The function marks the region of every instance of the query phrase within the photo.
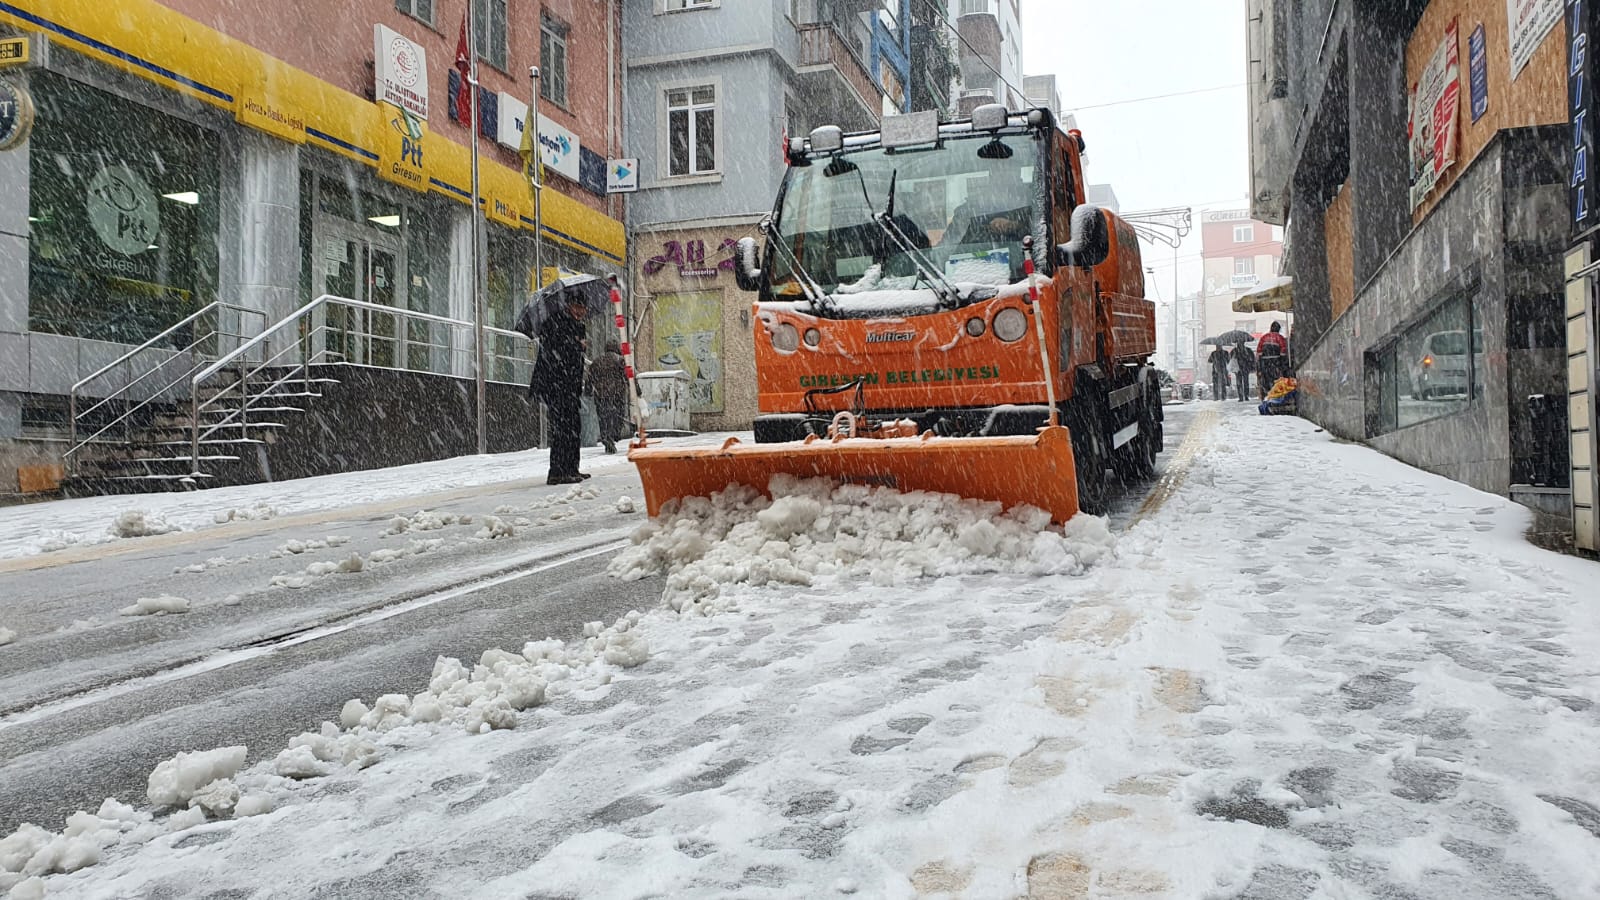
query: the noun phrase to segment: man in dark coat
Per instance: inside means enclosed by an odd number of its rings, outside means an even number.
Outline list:
[[[628,384],[624,359],[621,355],[619,341],[607,341],[604,352],[593,361],[589,370],[589,388],[595,400],[599,420],[601,440],[607,454],[616,453],[616,441],[627,434],[626,413]]]
[[[1228,383],[1228,363],[1230,356],[1228,351],[1219,345],[1212,352],[1208,358],[1211,367],[1213,394],[1213,398],[1220,401],[1226,399],[1226,391]]]
[[[580,399],[584,376],[586,341],[585,318],[588,310],[580,297],[572,294],[563,305],[563,310],[549,315],[538,329],[539,351],[530,386],[530,394],[543,402],[548,411],[550,454],[547,484],[576,484],[589,476],[578,471],[580,442]]]
[[[1249,401],[1251,376],[1257,368],[1255,353],[1246,345],[1241,343],[1234,348],[1233,357],[1237,370],[1237,379],[1238,399],[1242,402]]]

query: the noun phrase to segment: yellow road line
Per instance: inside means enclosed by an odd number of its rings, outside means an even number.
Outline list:
[[[276,518],[251,520],[133,539],[120,540],[0,561],[0,574],[56,567],[132,553],[177,547],[204,541],[221,541],[257,535],[287,528],[350,519],[360,519],[430,508],[441,504],[485,494],[509,492],[545,486],[545,477],[532,478],[481,485],[354,506],[341,507]]]
[[[1194,418],[1183,442],[1171,458],[1163,475],[1160,480],[1133,517],[1130,527],[1159,511],[1170,497],[1174,495],[1186,479],[1191,463],[1220,418],[1216,409],[1208,408],[1199,412]]]

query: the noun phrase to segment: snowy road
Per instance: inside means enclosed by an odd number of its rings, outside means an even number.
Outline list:
[[[410,613],[339,635],[348,652],[312,658],[283,683],[240,678],[231,702],[211,707],[203,748],[245,739],[237,720],[294,716],[300,690],[314,719],[332,716],[342,695],[365,699],[264,766],[168,773],[160,796],[207,802],[217,813],[112,806],[76,817],[62,837],[28,830],[0,842],[0,865],[44,873],[52,897],[476,897],[813,896],[1411,898],[1597,897],[1600,844],[1600,612],[1592,600],[1600,566],[1528,547],[1523,509],[1316,433],[1307,423],[1203,404],[1178,413],[1195,424],[1168,477],[1148,493],[1123,496],[1111,529],[1085,518],[1059,536],[1016,523],[853,493],[702,510],[623,554],[636,566],[671,561],[674,601],[714,613],[682,616],[653,604],[660,582],[607,582],[594,561],[514,595],[590,596],[638,587],[640,615],[562,646],[521,643],[541,633],[527,603],[460,598],[415,626]],[[399,682],[349,681],[324,691],[316,680],[390,653],[371,672],[416,667]],[[466,665],[429,666],[432,646],[457,646]],[[131,744],[158,734],[157,716],[140,719]],[[474,632],[423,633],[446,622],[474,622]],[[281,737],[250,752],[263,760],[285,746]]]
[[[472,658],[512,636],[574,639],[584,623],[652,605],[661,582],[621,583],[596,576],[643,515],[617,512],[619,498],[640,498],[637,475],[618,458],[591,454],[585,466],[597,475],[580,489],[544,487],[538,452],[500,456],[494,465],[470,458],[396,470],[186,494],[91,499],[0,510],[10,556],[0,560],[0,622],[25,637],[0,652],[0,809],[0,836],[24,822],[56,821],[107,796],[136,801],[152,766],[178,751],[239,742],[252,748],[251,760],[274,754],[289,738],[333,716],[346,698],[412,690],[438,654]],[[162,534],[119,540],[103,530],[128,509],[140,511]],[[175,597],[189,602],[184,615],[126,616],[119,613],[140,598]],[[1130,485],[1114,493],[1114,523],[1133,517],[1150,485]],[[307,569],[333,567],[355,555],[362,571],[311,575]],[[491,538],[485,533],[491,515],[515,533]],[[1170,431],[1175,448],[1189,418],[1180,411]],[[44,553],[31,552],[53,541],[65,545]]]

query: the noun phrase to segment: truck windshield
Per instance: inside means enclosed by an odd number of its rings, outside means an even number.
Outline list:
[[[961,288],[1008,285],[1022,280],[1022,239],[1037,232],[1042,216],[1035,186],[1036,141],[1025,136],[950,138],[937,148],[893,153],[877,148],[814,161],[811,165],[791,168],[774,235],[789,247],[805,271],[844,310],[855,299],[881,301],[885,293],[929,289],[928,279],[919,274],[916,260],[873,217],[888,209],[893,195],[893,220],[905,237],[940,274]],[[785,254],[773,254],[771,293],[776,300],[801,300],[806,295]]]

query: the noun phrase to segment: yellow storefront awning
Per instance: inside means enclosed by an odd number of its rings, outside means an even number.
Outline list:
[[[462,203],[470,202],[470,147],[429,131],[423,123],[405,120],[396,107],[351,93],[152,0],[54,0],[25,2],[36,13],[0,2],[0,24],[45,34],[49,39],[113,67],[233,113],[238,123],[292,143],[313,145],[374,168],[385,179],[423,193],[434,193]],[[543,191],[543,232],[546,237],[581,251],[622,263],[626,255],[624,224],[557,190]],[[482,160],[480,190],[485,216],[505,226],[533,230],[532,201],[521,171],[492,160]]]
[[[1233,311],[1245,314],[1272,312],[1293,312],[1293,279],[1286,276],[1279,276],[1268,280],[1252,292],[1238,297],[1232,304]]]

